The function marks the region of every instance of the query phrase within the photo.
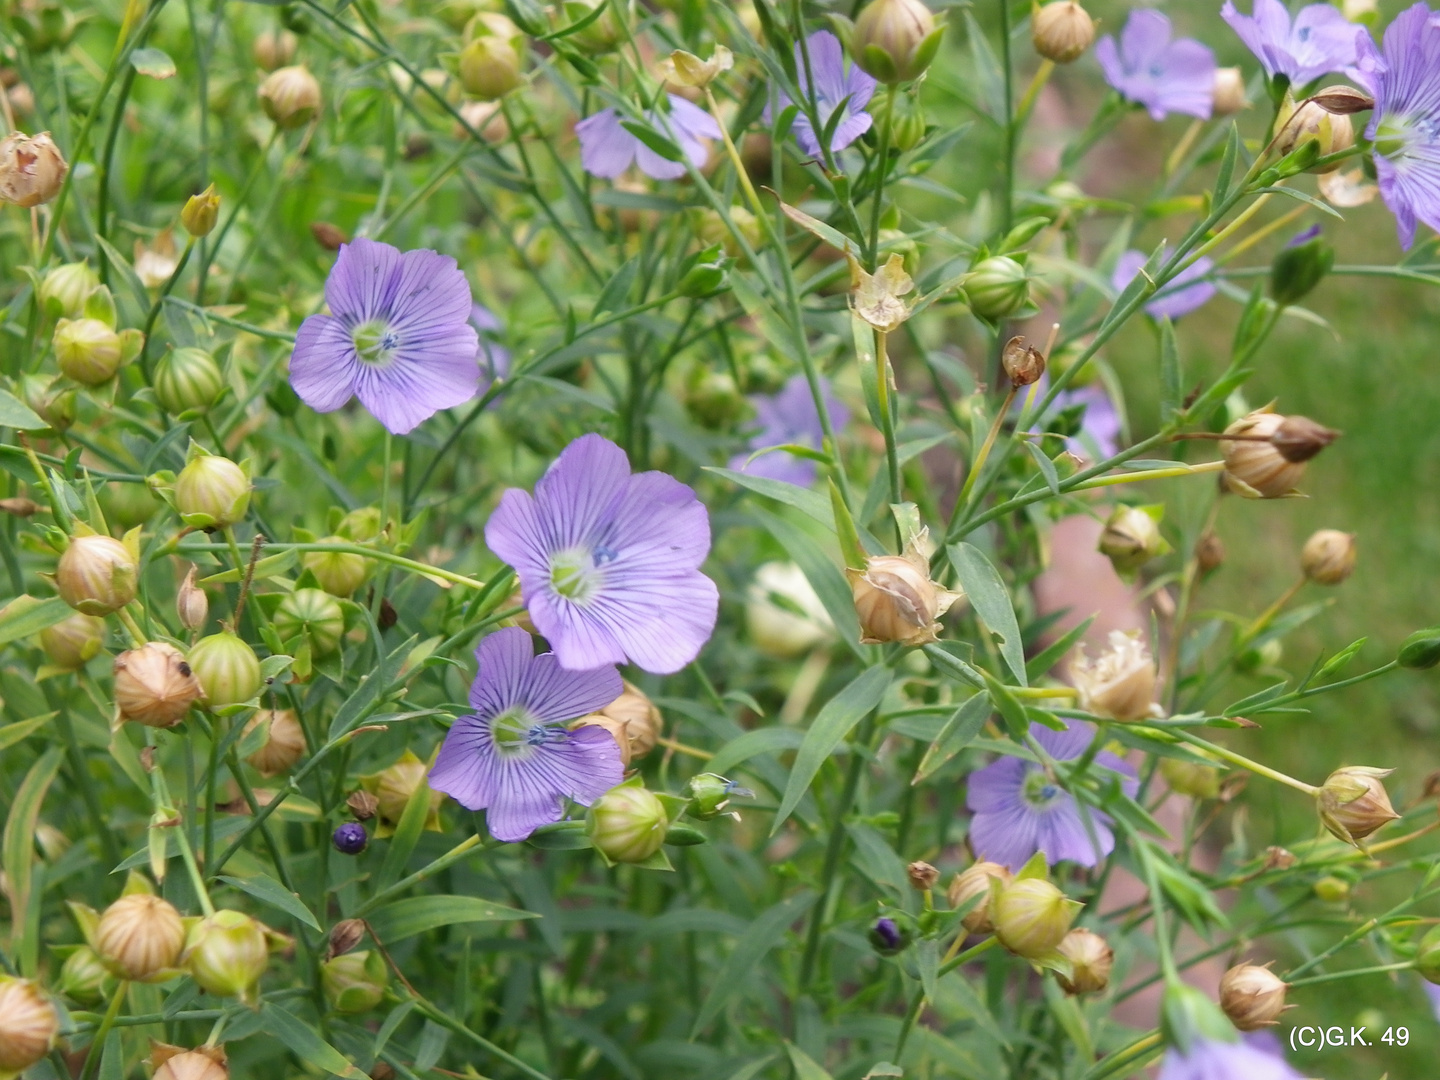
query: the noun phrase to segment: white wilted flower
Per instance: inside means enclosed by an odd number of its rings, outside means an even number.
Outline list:
[[[1071,677],[1078,691],[1081,708],[1095,715],[1119,721],[1134,721],[1163,714],[1154,700],[1158,676],[1157,666],[1139,633],[1115,630],[1109,634],[1109,648],[1093,659],[1081,647],[1070,667]]]

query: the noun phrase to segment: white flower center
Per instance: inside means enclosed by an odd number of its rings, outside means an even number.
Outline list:
[[[370,320],[354,328],[351,335],[358,356],[361,361],[372,366],[383,366],[391,360],[400,343],[398,336],[385,322],[378,320]]]

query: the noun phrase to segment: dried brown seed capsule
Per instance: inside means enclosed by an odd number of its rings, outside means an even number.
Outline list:
[[[122,717],[149,727],[171,727],[179,723],[201,692],[200,685],[184,656],[176,647],[163,642],[150,642],[138,648],[121,653],[114,662],[114,699]]]
[[[1240,1031],[1252,1031],[1275,1024],[1285,1008],[1287,984],[1265,966],[1244,963],[1230,968],[1221,979],[1219,1003],[1222,1009]]]

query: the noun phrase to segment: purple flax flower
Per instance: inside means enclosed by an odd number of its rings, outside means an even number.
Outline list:
[[[499,318],[489,309],[475,302],[472,306],[469,323],[478,333],[479,344],[477,354],[477,361],[483,374],[491,380],[503,378],[508,375],[511,357],[510,351],[499,343],[505,329]]]
[[[516,569],[531,619],[540,633],[551,643],[562,668],[581,670],[629,661],[652,673],[673,673],[692,661],[715,629],[718,588],[698,570],[710,547],[709,515],[691,488],[656,470],[632,475],[623,449],[597,434],[586,434],[570,444],[536,484],[534,497],[519,489],[507,489],[485,529],[489,549]]]
[[[1005,756],[970,775],[966,802],[973,815],[970,826],[970,844],[977,859],[987,859],[1017,870],[1037,852],[1043,852],[1049,864],[1067,860],[1092,867],[1115,848],[1108,815],[1092,808],[1087,812],[1094,839],[1074,797],[1058,785],[1038,764],[1016,757]],[[1033,731],[1038,742],[1057,762],[1079,758],[1094,738],[1095,725],[1072,719],[1066,732],[1037,727]],[[1132,769],[1112,753],[1100,752],[1094,765],[1124,774],[1123,787],[1132,795],[1137,788]]]
[[[659,155],[623,126],[621,117],[614,108],[608,108],[576,123],[575,130],[581,145],[582,166],[594,176],[611,179],[618,178],[635,162],[646,175],[659,180],[671,180],[684,176],[687,170],[682,162],[671,161]],[[650,126],[671,139],[695,167],[703,166],[707,157],[707,148],[701,140],[720,138],[722,133],[713,117],[693,103],[675,95],[668,95],[669,115],[661,115],[654,109],[645,114]]]
[[[447,793],[470,810],[487,809],[487,825],[493,837],[510,843],[525,840],[539,827],[562,819],[564,798],[588,805],[622,780],[623,768],[616,740],[604,728],[588,726],[569,731],[564,724],[599,709],[619,697],[625,687],[613,666],[581,671],[566,670],[552,653],[534,654],[530,634],[512,626],[488,635],[477,648],[478,671],[468,698],[476,713],[458,719],[446,736],[429,777],[431,788]]]
[[[1079,388],[1062,390],[1051,408],[1058,411],[1080,404],[1086,406],[1078,438],[1087,457],[1094,453],[1101,455],[1096,460],[1104,460],[1118,453],[1122,425],[1120,415],[1104,386],[1099,381]]]
[[[823,430],[808,382],[803,375],[797,374],[789,379],[781,390],[773,396],[755,395],[750,399],[755,408],[760,429],[749,442],[751,452],[769,447],[791,444],[817,449],[822,446]],[[816,462],[784,452],[772,452],[751,460],[748,453],[737,454],[729,463],[732,469],[809,488],[817,473]],[[832,429],[838,431],[848,420],[848,409],[832,395],[828,381],[821,379],[821,387]]]
[[[1281,1057],[1243,1041],[1234,1043],[1210,1040],[1196,1041],[1187,1056],[1174,1047],[1167,1051],[1158,1080],[1302,1080],[1301,1076]]]
[[[1157,291],[1145,306],[1145,311],[1155,318],[1168,317],[1174,319],[1192,312],[1207,303],[1217,292],[1217,286],[1204,278],[1214,267],[1213,261],[1207,257],[1201,257],[1185,268]],[[1147,256],[1138,250],[1131,249],[1122,254],[1112,274],[1111,284],[1118,294],[1136,277],[1147,262]],[[1169,257],[1168,247],[1162,253],[1162,261]]]
[[[1383,53],[1367,36],[1360,39],[1358,65],[1349,73],[1377,99],[1366,134],[1376,144],[1374,158],[1380,193],[1396,219],[1400,243],[1406,250],[1412,245],[1418,221],[1440,230],[1440,22],[1425,3],[1417,3],[1396,17],[1383,34]]]
[[[291,384],[299,397],[318,412],[336,411],[355,396],[382,425],[394,434],[405,434],[438,411],[464,403],[476,395],[479,381],[476,331],[468,324],[472,303],[469,285],[453,258],[425,249],[403,252],[388,244],[360,238],[342,247],[325,285],[326,299],[331,313],[307,316],[298,332],[290,366]]]
[[[827,30],[810,34],[807,39],[810,67],[815,79],[816,108],[822,128],[827,127],[838,108],[844,107],[844,112],[834,131],[829,149],[832,154],[844,149],[871,128],[873,118],[865,110],[877,86],[877,81],[854,64],[847,66],[839,39]],[[820,158],[821,150],[816,131],[803,109],[795,117],[791,129],[803,151],[811,157]],[[801,47],[797,42],[794,52],[800,90],[808,96],[809,82]],[[781,92],[778,96],[781,112],[793,102]],[[767,105],[762,117],[766,124],[772,123],[772,105]]]
[[[1284,75],[1295,85],[1303,85],[1331,72],[1343,71],[1357,63],[1358,37],[1367,34],[1363,28],[1346,20],[1336,7],[1328,3],[1315,3],[1302,8],[1292,22],[1286,6],[1278,0],[1253,0],[1253,16],[1241,15],[1230,0],[1226,0],[1221,12],[1223,18],[1261,62],[1269,76]]]
[[[1171,40],[1171,22],[1165,15],[1150,9],[1138,9],[1131,12],[1117,44],[1113,37],[1107,35],[1096,47],[1096,55],[1108,83],[1125,97],[1146,107],[1154,120],[1159,120],[1173,112],[1206,119],[1211,116],[1216,65],[1211,49],[1192,39]]]
[[[1433,984],[1427,980],[1422,982],[1422,985],[1431,1008],[1437,1020],[1440,1020],[1440,985]]]

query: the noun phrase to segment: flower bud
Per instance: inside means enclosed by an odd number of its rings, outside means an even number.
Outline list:
[[[331,551],[309,551],[302,556],[302,566],[311,573],[324,591],[335,597],[348,598],[365,580],[369,571],[369,560],[355,553]],[[325,538],[319,542],[343,544],[352,542],[342,537],[333,536]]]
[[[701,820],[711,820],[727,811],[731,797],[752,798],[754,793],[715,773],[703,773],[691,778],[688,785],[691,801],[686,813]]]
[[[1195,543],[1194,554],[1200,574],[1208,574],[1219,568],[1223,564],[1226,554],[1224,542],[1212,529],[1206,529]]]
[[[1360,847],[1359,842],[1387,823],[1400,817],[1394,810],[1381,780],[1395,770],[1356,766],[1348,766],[1332,772],[1319,791],[1317,801],[1322,823],[1337,838]]]
[[[47,131],[31,137],[15,131],[0,142],[0,203],[9,202],[21,207],[32,207],[51,201],[60,191],[69,167]]]
[[[203,1047],[196,1050],[176,1052],[162,1057],[152,1054],[152,1064],[158,1065],[151,1080],[228,1080],[229,1075],[223,1050],[218,1047]]]
[[[887,87],[883,94],[894,101],[887,104],[879,94],[875,99],[877,108],[890,110],[891,120],[891,145],[898,152],[905,153],[919,145],[923,140],[929,127],[924,107],[918,95],[903,91],[898,86]]]
[[[1282,157],[1290,154],[1312,140],[1317,144],[1316,157],[1322,157],[1349,149],[1355,142],[1352,120],[1345,114],[1334,114],[1311,100],[1297,106],[1288,92],[1276,118],[1276,150]],[[1312,172],[1327,173],[1339,168],[1339,162],[1307,170]]]
[[[746,626],[753,645],[764,654],[784,659],[800,656],[835,638],[834,626],[824,606],[803,572],[796,564],[788,562],[771,562],[761,565],[747,591]]]
[[[189,570],[177,593],[176,606],[177,616],[185,629],[193,631],[203,628],[208,618],[209,606],[208,597],[204,590],[195,584],[196,567],[192,565]]]
[[[273,624],[282,641],[287,643],[296,642],[303,636],[316,658],[328,656],[337,649],[344,630],[344,614],[339,602],[328,593],[320,589],[304,588],[295,590],[281,602],[273,618]]]
[[[1272,262],[1270,281],[1271,296],[1278,305],[1287,306],[1296,303],[1310,293],[1330,273],[1334,260],[1334,248],[1323,238],[1318,225],[1298,235],[1276,254]]]
[[[179,723],[190,707],[200,696],[201,687],[185,657],[179,650],[165,642],[152,642],[122,653],[114,661],[114,696],[116,706],[123,718],[151,727],[171,727]]]
[[[441,792],[430,790],[427,779],[428,764],[407,749],[393,764],[376,774],[361,778],[362,786],[377,798],[378,814],[382,824],[381,836],[389,835],[384,826],[393,827],[400,819],[412,795],[423,787],[429,792],[429,810],[426,827],[433,831],[438,829],[438,812],[443,796]]]
[[[290,30],[266,30],[257,35],[252,44],[252,58],[261,69],[270,72],[290,64],[294,57],[298,44],[298,37]]]
[[[1220,1007],[1240,1031],[1254,1031],[1267,1026],[1273,1026],[1285,1009],[1286,983],[1264,966],[1243,963],[1227,970],[1220,983],[1219,1000]]]
[[[1279,498],[1293,494],[1306,469],[1303,461],[1287,459],[1271,441],[1288,418],[1267,409],[1254,411],[1227,426],[1223,434],[1245,436],[1243,440],[1226,441],[1222,439],[1220,444],[1225,464],[1225,481],[1229,489],[1247,498]]]
[[[939,879],[939,870],[932,865],[923,861],[917,861],[909,864],[907,868],[907,874],[911,887],[917,891],[925,892],[932,889]]]
[[[1072,0],[1056,0],[1034,10],[1032,14],[1032,42],[1037,53],[1053,62],[1063,64],[1073,62],[1089,48],[1095,38],[1095,24],[1091,17],[1080,5]]]
[[[362,822],[374,818],[378,810],[378,798],[370,792],[363,790],[358,790],[347,796],[346,805],[358,820]]]
[[[263,685],[259,661],[253,648],[236,634],[224,631],[200,639],[190,650],[189,663],[198,681],[207,708],[216,709],[244,703],[256,697]]]
[[[1158,671],[1145,643],[1138,633],[1128,633],[1116,630],[1110,632],[1108,649],[1092,660],[1081,646],[1070,668],[1071,679],[1078,691],[1080,708],[1095,715],[1123,722],[1135,721],[1152,715],[1157,708],[1154,703]]]
[[[1212,97],[1212,116],[1221,117],[1232,115],[1244,109],[1248,105],[1244,75],[1239,67],[1222,67],[1216,69]]]
[[[1319,585],[1338,585],[1350,577],[1355,567],[1357,554],[1354,534],[1324,528],[1312,534],[1303,546],[1301,554],[1301,568],[1306,579]]]
[[[975,863],[953,879],[947,891],[947,900],[952,910],[961,908],[973,897],[980,896],[978,903],[968,911],[962,920],[964,927],[972,934],[986,934],[995,932],[989,909],[992,878],[998,881],[1003,889],[1013,883],[1013,876],[1009,869],[999,864],[982,860]]]
[[[936,641],[941,627],[937,621],[961,595],[947,590],[929,578],[928,539],[923,530],[908,543],[904,555],[869,556],[864,570],[846,569],[862,631],[861,644],[897,642],[914,646]]]
[[[69,955],[62,966],[57,985],[58,993],[83,1006],[94,1006],[110,998],[116,986],[116,979],[88,945],[82,945]]]
[[[104,485],[99,492],[100,504],[108,522],[127,531],[150,520],[162,504],[147,484],[143,482],[131,483],[112,482]]]
[[[873,924],[868,934],[871,945],[881,956],[894,956],[905,950],[911,942],[912,936],[908,928],[901,928],[892,918],[882,917]]]
[[[60,597],[72,607],[86,614],[99,616],[111,613],[128,604],[136,595],[138,568],[136,558],[124,544],[108,536],[90,535],[72,537],[69,545],[58,561],[55,580]]]
[[[291,710],[260,710],[246,723],[245,734],[263,725],[266,731],[266,740],[260,748],[247,756],[246,761],[267,778],[287,771],[297,763],[307,750],[305,736],[296,714]]]
[[[1006,343],[1002,352],[1002,366],[1013,387],[1027,386],[1036,382],[1044,375],[1046,368],[1046,360],[1042,353],[1028,342],[1023,336],[1014,336]]]
[[[58,623],[39,631],[39,643],[50,664],[63,670],[74,671],[81,669],[99,652],[104,642],[105,625],[102,619],[77,612]]]
[[[21,376],[20,392],[26,404],[57,432],[63,432],[73,424],[76,417],[77,393],[64,377],[35,374]]]
[[[872,0],[858,15],[850,42],[857,64],[866,72],[882,83],[891,84],[913,81],[927,69],[938,49],[944,27],[936,28],[933,13],[919,0]]]
[[[89,318],[70,319],[60,318],[51,337],[57,363],[62,373],[76,382],[91,386],[101,385],[114,376],[122,361],[123,351],[121,337],[108,325],[99,319]]]
[[[1066,897],[1053,883],[1040,878],[1022,878],[1005,887],[997,897],[992,915],[996,935],[1006,949],[1028,959],[1039,959],[1058,947],[1067,934],[1078,911],[1083,905]]]
[[[281,129],[293,129],[304,125],[318,113],[321,105],[321,88],[315,77],[303,65],[282,67],[273,71],[260,86],[258,95],[262,108],[270,119]]]
[[[586,831],[596,849],[610,862],[641,863],[655,855],[661,848],[669,823],[665,807],[655,795],[644,787],[633,784],[622,784],[610,790],[592,805],[586,813]]]
[[[1337,904],[1343,903],[1349,898],[1351,891],[1351,884],[1344,879],[1332,875],[1328,875],[1317,880],[1313,886],[1313,891],[1316,897],[1326,903]]]
[[[1029,299],[1029,286],[1024,266],[1007,256],[991,256],[978,263],[963,279],[962,286],[970,308],[978,316],[993,320],[1007,317],[1024,308]]]
[[[379,507],[370,506],[358,508],[347,513],[335,528],[337,537],[350,542],[361,543],[377,538],[385,527]]]
[[[459,79],[468,94],[483,101],[494,101],[523,84],[521,45],[524,40],[515,24],[505,16],[490,12],[480,12],[468,25],[466,31],[467,41],[459,56]]]
[[[221,199],[215,190],[212,182],[204,191],[190,197],[182,209],[180,217],[182,226],[191,237],[200,238],[208,235],[213,229],[217,221]]]
[[[235,996],[246,1002],[254,1002],[258,982],[268,966],[269,944],[265,930],[255,919],[238,911],[221,910],[202,919],[191,928],[187,936],[181,961],[201,990],[220,996]]]
[[[1169,788],[1176,793],[1198,799],[1214,799],[1220,795],[1220,770],[1216,767],[1170,758],[1161,758],[1159,765],[1160,772]]]
[[[93,948],[103,963],[120,978],[139,981],[173,978],[185,940],[185,928],[178,911],[164,899],[147,893],[134,893],[121,897],[102,914],[94,933]]]
[[[1398,654],[1398,661],[1401,667],[1413,669],[1428,669],[1440,664],[1440,628],[1433,628],[1418,631],[1408,636],[1402,644]]]
[[[57,266],[46,274],[39,287],[38,294],[39,304],[48,318],[77,318],[83,315],[86,298],[100,283],[98,274],[85,262],[76,262]]]
[[[233,461],[217,455],[198,454],[194,455],[175,480],[173,494],[176,511],[186,525],[196,528],[227,528],[243,519],[250,503],[251,481],[245,471]]]
[[[1427,981],[1434,984],[1440,984],[1440,925],[1432,928],[1420,940],[1414,960],[1414,969]]]
[[[156,363],[152,383],[156,398],[169,413],[176,415],[187,413],[202,414],[209,411],[219,397],[225,386],[221,369],[209,352],[194,346],[171,350]]]
[[[34,981],[0,976],[0,1075],[14,1076],[39,1062],[53,1048],[59,1033],[59,1015],[54,1005]]]
[[[580,31],[566,36],[585,51],[587,55],[599,55],[614,50],[625,38],[625,24],[634,20],[633,0],[627,0],[622,4],[614,4],[609,0],[562,0],[561,8],[568,24],[573,25],[590,17],[597,7],[605,8],[604,12]],[[624,11],[625,22],[616,17],[616,11]]]
[[[684,50],[674,50],[663,63],[665,81],[676,87],[689,88],[704,88],[722,73],[731,69],[734,63],[733,53],[724,45],[716,45],[709,60],[703,60],[697,56]]]
[[[1058,947],[1058,951],[1071,964],[1071,975],[1067,978],[1063,973],[1057,976],[1061,988],[1069,995],[1075,995],[1101,992],[1108,986],[1114,959],[1114,951],[1101,936],[1086,929],[1075,929],[1068,932]]]
[[[346,822],[337,827],[332,835],[332,843],[336,850],[343,854],[355,856],[362,853],[368,845],[368,835],[363,825],[356,822]]]
[[[1283,418],[1281,423],[1271,436],[1270,442],[1288,462],[1297,463],[1307,462],[1336,439],[1339,433],[1303,416],[1289,416]]]
[[[1151,514],[1140,508],[1122,505],[1117,507],[1108,520],[1099,540],[1099,551],[1109,558],[1116,570],[1122,574],[1136,570],[1165,549],[1158,524]]]
[[[337,1012],[352,1014],[366,1012],[376,1007],[383,1000],[388,980],[386,964],[379,952],[366,950],[336,956],[321,965],[322,988],[329,1003]]]

